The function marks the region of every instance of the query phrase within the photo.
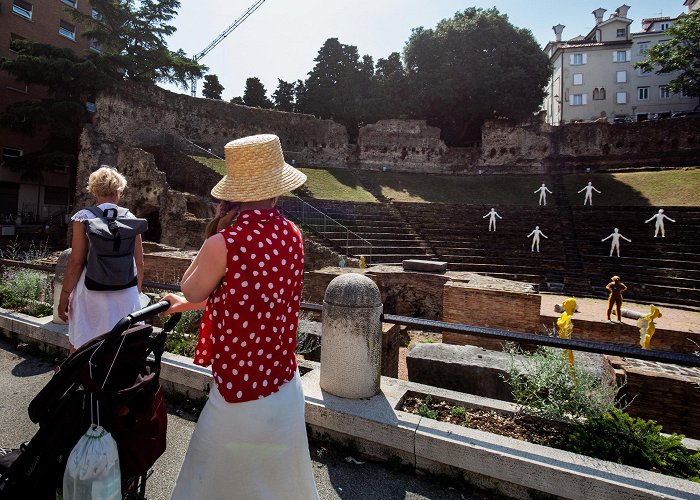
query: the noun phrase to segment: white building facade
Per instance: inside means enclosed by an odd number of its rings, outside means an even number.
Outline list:
[[[674,77],[673,73],[658,75],[653,72],[642,72],[634,68],[634,64],[644,58],[646,50],[653,45],[670,39],[665,32],[677,19],[667,17],[642,20],[642,32],[632,33],[632,21],[628,16],[629,6],[622,5],[606,20],[602,19],[606,10],[601,8],[592,11],[597,25],[584,37],[577,37],[567,41],[561,41],[564,25],[553,26],[557,40],[548,43],[545,48],[553,68],[544,103],[547,124],[556,125],[578,121],[609,120],[635,121],[669,116],[674,112],[693,110],[699,103],[699,99],[669,92],[666,86]]]

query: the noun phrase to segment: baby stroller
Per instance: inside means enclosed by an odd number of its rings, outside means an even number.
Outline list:
[[[95,420],[111,433],[118,447],[122,481],[122,496],[126,499],[144,499],[146,482],[150,468],[166,448],[167,415],[159,380],[161,358],[167,335],[178,322],[180,314],[173,315],[159,333],[154,333],[152,326],[143,324],[133,325],[170,308],[168,302],[162,301],[123,317],[112,330],[84,345],[65,360],[59,370],[31,402],[28,409],[29,418],[40,427],[32,439],[15,450],[0,450],[0,499],[55,499],[61,489],[66,462],[72,449]]]

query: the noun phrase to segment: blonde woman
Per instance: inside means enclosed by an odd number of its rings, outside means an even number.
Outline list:
[[[139,295],[141,291],[144,266],[142,240],[140,234],[136,239],[134,256],[137,273],[137,282],[131,287],[120,290],[88,290],[85,285],[85,269],[89,245],[84,222],[97,216],[88,209],[82,209],[72,216],[73,223],[72,250],[68,261],[58,306],[59,317],[68,322],[69,338],[72,352],[92,339],[109,331],[123,317],[140,308]],[[127,185],[126,178],[115,169],[107,166],[102,166],[89,176],[87,190],[95,197],[95,205],[100,209],[118,209],[121,197]],[[126,217],[136,217],[129,212]]]

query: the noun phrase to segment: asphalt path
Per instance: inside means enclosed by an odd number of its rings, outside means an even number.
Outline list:
[[[310,449],[316,482],[321,500],[340,500],[447,499],[485,499],[489,496],[454,483],[441,481],[436,478],[365,460],[361,457],[352,456],[325,443],[312,442]],[[26,410],[30,401],[49,380],[53,374],[53,363],[30,353],[23,347],[0,338],[0,447],[12,448],[31,438],[38,427],[29,420]],[[189,440],[195,425],[194,419],[175,409],[170,409],[168,417],[168,443],[166,452],[158,460],[153,468],[153,474],[147,484],[147,497],[151,500],[164,500],[168,499],[184,457]],[[237,498],[232,491],[231,499]]]

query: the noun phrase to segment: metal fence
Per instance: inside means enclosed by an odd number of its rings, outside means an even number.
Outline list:
[[[623,345],[574,339],[570,339],[491,328],[482,327],[387,314],[383,314],[381,320],[386,323],[403,325],[423,331],[446,332],[483,337],[491,339],[553,347],[557,348],[617,356],[662,363],[667,363],[691,367],[700,367],[700,356],[670,351],[649,350]],[[0,266],[14,266],[52,272],[54,267],[7,260],[0,260]],[[181,290],[178,285],[144,281],[143,286],[149,288],[173,291]],[[321,313],[323,305],[301,302],[301,309],[307,311]]]

